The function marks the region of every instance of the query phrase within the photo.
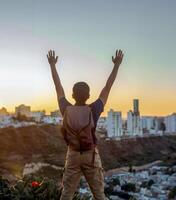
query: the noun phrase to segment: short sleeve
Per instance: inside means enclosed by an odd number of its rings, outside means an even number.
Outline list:
[[[62,115],[63,116],[65,111],[67,107],[68,106],[72,105],[65,97],[61,97],[59,100],[59,108]]]
[[[101,114],[104,110],[104,105],[101,99],[100,98],[98,99],[94,102],[90,104],[90,106],[92,110],[94,121],[96,125],[97,123],[97,122]]]

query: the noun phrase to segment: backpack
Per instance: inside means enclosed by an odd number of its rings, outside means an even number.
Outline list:
[[[62,133],[65,140],[67,144],[71,149],[77,151],[81,151],[79,152],[90,150],[95,148],[96,144],[95,128],[91,107],[87,105],[83,106],[79,106],[71,105],[72,106],[67,106],[66,111],[65,109],[63,120],[63,124],[61,130]]]

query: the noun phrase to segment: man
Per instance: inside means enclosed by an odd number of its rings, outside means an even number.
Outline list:
[[[115,80],[118,70],[123,58],[123,54],[121,50],[116,51],[115,57],[112,57],[112,61],[114,65],[113,69],[108,79],[97,100],[89,105],[86,104],[87,99],[89,99],[89,94],[90,90],[88,84],[84,82],[77,82],[73,87],[73,92],[72,96],[76,103],[73,105],[66,100],[64,90],[60,81],[60,79],[56,69],[56,64],[59,56],[55,56],[55,52],[50,50],[47,56],[56,90],[59,107],[61,112],[64,117],[63,133],[65,141],[67,142],[68,147],[66,159],[65,168],[63,179],[63,189],[62,191],[61,200],[72,200],[75,191],[79,183],[80,177],[83,173],[87,181],[93,194],[95,200],[105,200],[104,189],[104,178],[102,165],[100,157],[98,151],[97,146],[97,142],[95,134],[96,125],[101,113],[103,112],[104,106],[106,104],[110,90]]]

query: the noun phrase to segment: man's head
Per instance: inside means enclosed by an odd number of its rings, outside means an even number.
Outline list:
[[[87,83],[83,82],[78,82],[74,84],[73,88],[73,92],[72,97],[75,99],[76,103],[83,104],[84,104],[89,97],[90,95],[89,96],[90,89]]]

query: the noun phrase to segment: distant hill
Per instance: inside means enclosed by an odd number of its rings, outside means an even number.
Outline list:
[[[23,170],[23,168],[26,163],[37,162],[41,162],[48,163],[59,166],[64,166],[65,157],[66,153],[66,146],[64,141],[61,136],[60,131],[60,127],[53,125],[44,125],[40,126],[31,126],[27,127],[13,128],[14,127],[0,129],[0,174],[7,176],[9,179],[13,179],[15,177],[20,177]],[[157,160],[166,159],[173,155],[176,151],[176,136],[165,136],[161,137],[139,138],[136,139],[126,140],[119,141],[111,140],[107,141],[100,137],[98,145],[102,159],[103,165],[106,170],[129,165],[130,162],[134,165],[140,165]],[[99,136],[99,133],[96,134]]]

